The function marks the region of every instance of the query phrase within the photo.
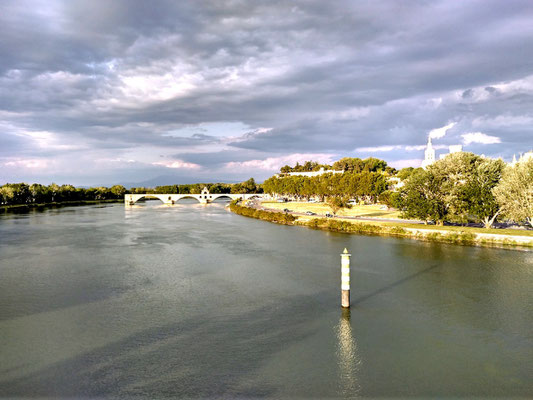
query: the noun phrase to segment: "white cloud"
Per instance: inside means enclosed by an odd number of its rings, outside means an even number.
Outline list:
[[[472,132],[470,133],[466,133],[461,135],[463,139],[463,143],[466,145],[473,143],[488,144],[492,144],[501,143],[501,141],[499,137],[493,136],[488,135],[481,132]]]
[[[356,148],[355,151],[358,152],[388,152],[393,150],[402,148],[402,146],[379,146],[377,147],[364,147]]]
[[[533,117],[529,115],[514,115],[507,114],[503,115],[499,115],[495,117],[477,117],[472,120],[472,127],[483,128],[492,128],[490,129],[504,128],[513,126],[529,126],[533,124]]]
[[[276,171],[285,165],[294,165],[298,162],[301,163],[310,160],[325,164],[331,164],[333,161],[333,156],[329,154],[306,154],[296,153],[285,156],[275,157],[270,157],[263,160],[253,160],[241,162],[230,162],[225,165],[227,170],[252,169],[258,169],[270,171]]]
[[[433,139],[436,139],[444,137],[449,129],[453,128],[456,124],[457,123],[453,122],[443,127],[434,129],[429,132],[429,137]]]
[[[427,145],[416,145],[412,146],[408,145],[404,146],[405,145],[396,145],[392,146],[388,146],[368,147],[362,147],[354,149],[357,152],[367,152],[371,153],[378,152],[389,152],[394,150],[413,151],[420,151],[425,149]],[[433,148],[436,149],[443,149],[448,147],[443,145],[434,145]]]
[[[353,107],[340,111],[329,112],[325,113],[324,118],[335,120],[356,120],[369,115],[371,111],[372,107],[368,106],[363,107]]]
[[[404,149],[407,151],[420,151],[425,149],[426,147],[426,145],[417,145],[413,146],[404,146]],[[436,149],[442,148],[446,147],[442,145],[436,145],[432,147]]]
[[[61,150],[65,151],[76,150],[80,150],[85,148],[85,146],[78,144],[70,144],[64,143],[65,139],[61,138],[56,134],[48,131],[40,131],[20,130],[14,134],[17,136],[23,138],[29,141],[37,147],[44,150]],[[20,128],[14,126],[15,130]]]
[[[178,169],[197,169],[201,168],[201,166],[197,164],[185,162],[180,160],[176,160],[178,161],[166,162],[153,162],[152,165],[161,166],[163,166],[167,168]]]
[[[2,164],[6,167],[18,168],[37,169],[41,169],[45,168],[49,165],[48,164],[47,160],[39,159],[18,159],[10,161],[9,161]]]
[[[502,92],[506,94],[525,93],[533,93],[533,75],[529,75],[529,76],[519,79],[503,83],[493,85],[493,87]]]

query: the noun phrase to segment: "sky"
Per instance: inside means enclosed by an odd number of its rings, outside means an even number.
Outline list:
[[[429,135],[438,153],[446,153],[449,145],[462,143],[464,150],[510,161],[513,155],[533,149],[533,4],[530,0],[326,1],[267,1],[7,0],[0,2],[0,184],[11,182],[68,183],[80,186],[149,183],[234,182],[254,177],[259,182],[275,173],[282,165],[311,160],[329,164],[343,157],[379,157],[395,167],[420,166]]]

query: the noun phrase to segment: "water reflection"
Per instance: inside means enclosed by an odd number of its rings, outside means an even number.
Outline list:
[[[202,205],[193,200],[191,204],[167,206],[152,200],[131,208],[118,204],[102,208],[90,206],[52,210],[41,213],[0,216],[0,397],[16,397],[229,398],[274,397],[279,398],[426,397],[531,397],[532,336],[531,289],[532,253],[474,248],[384,238],[337,234],[267,223],[229,213],[222,204]],[[358,256],[354,263],[352,323],[348,309],[341,316],[338,304],[338,249],[346,247]]]
[[[357,345],[355,339],[352,334],[351,319],[350,309],[343,309],[338,325],[336,326],[337,344],[337,355],[339,371],[340,391],[343,397],[353,397],[358,395],[361,388],[357,378],[358,369],[361,363],[360,359],[357,353]]]

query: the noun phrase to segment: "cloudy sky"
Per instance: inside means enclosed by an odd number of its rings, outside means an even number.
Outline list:
[[[328,163],[343,157],[381,157],[394,167],[419,166],[429,133],[435,146],[445,153],[449,144],[463,144],[465,150],[510,161],[512,155],[533,148],[533,1],[520,1],[359,1],[261,1],[5,0],[0,3],[0,183],[17,181],[87,185],[150,181],[163,184],[202,181],[236,181],[254,176],[259,181],[273,174],[280,166],[310,159]]]

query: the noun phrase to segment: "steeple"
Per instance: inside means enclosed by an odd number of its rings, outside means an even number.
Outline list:
[[[431,165],[435,160],[435,151],[432,146],[431,137],[432,136],[428,136],[428,140],[425,152],[425,158],[423,162],[422,163],[422,167],[425,168],[429,165]]]

